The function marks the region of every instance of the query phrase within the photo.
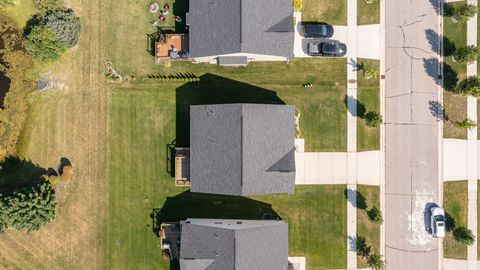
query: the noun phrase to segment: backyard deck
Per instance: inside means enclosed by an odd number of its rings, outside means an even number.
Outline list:
[[[158,41],[155,45],[155,53],[156,63],[160,63],[160,62],[172,59],[176,59],[181,58],[181,52],[188,52],[189,48],[189,42],[188,35],[182,34],[161,34]]]

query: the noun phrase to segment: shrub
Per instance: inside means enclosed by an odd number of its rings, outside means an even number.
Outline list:
[[[471,4],[467,4],[467,2],[462,2],[455,6],[456,7],[449,8],[451,15],[457,19],[463,21],[475,15],[477,10],[475,6]]]
[[[474,236],[471,230],[465,227],[458,227],[453,230],[453,236],[455,240],[461,243],[469,246],[473,244],[474,240]]]
[[[478,52],[478,51],[477,47],[473,45],[468,46],[457,49],[453,54],[453,57],[457,62],[462,63],[470,63],[476,60]]]
[[[25,230],[29,231],[37,230],[42,226],[48,223],[54,218],[56,205],[55,196],[53,188],[49,182],[43,182],[34,186],[28,187],[7,195],[0,195],[0,201],[2,205],[2,213],[4,213],[3,223],[2,226],[5,227],[10,226],[18,230]]]
[[[33,3],[41,15],[45,15],[51,12],[52,12],[64,9],[64,4],[63,0],[33,0]]]
[[[455,125],[458,129],[465,130],[473,128],[477,126],[476,122],[467,118],[465,118],[465,119],[461,121],[457,121],[455,124]]]
[[[457,94],[465,96],[470,95],[477,97],[480,97],[480,80],[475,76],[471,76],[466,78],[459,82],[459,84],[454,88],[454,92]]]
[[[370,254],[372,255],[368,256],[367,263],[368,267],[374,270],[380,270],[385,269],[385,262],[382,260],[380,255],[376,254]]]
[[[58,11],[52,12],[47,15],[42,19],[41,24],[51,30],[56,36],[60,40],[64,43],[67,48],[70,48],[76,45],[78,42],[81,29],[81,25],[79,17],[75,16],[74,12],[71,10],[60,10]]]
[[[65,46],[63,42],[57,38],[55,34],[49,29],[43,26],[34,26],[27,37],[26,46],[28,50],[32,53],[33,57],[37,59],[42,62],[47,62],[55,60],[60,57],[65,50]]]
[[[370,255],[371,251],[371,247],[367,245],[366,240],[365,238],[361,236],[357,236],[356,240],[356,244],[357,254],[362,257],[365,258],[366,258]]]
[[[367,214],[370,220],[375,223],[377,224],[381,224],[383,223],[383,219],[381,211],[375,206],[369,210],[368,209]]]
[[[13,6],[15,3],[15,1],[13,0],[0,0],[0,7],[11,6]]]
[[[369,111],[369,112],[365,114],[365,117],[366,125],[372,127],[377,127],[384,122],[381,115],[374,111]]]

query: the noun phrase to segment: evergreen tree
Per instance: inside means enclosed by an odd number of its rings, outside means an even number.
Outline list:
[[[25,230],[29,231],[37,230],[42,226],[54,219],[56,203],[54,191],[49,182],[42,182],[34,186],[25,188],[10,194],[4,195],[2,199],[4,226],[10,226],[18,230]]]
[[[60,10],[48,14],[42,19],[41,24],[48,28],[54,33],[56,37],[64,43],[67,48],[70,48],[76,45],[78,41],[81,29],[81,25],[79,17],[76,17],[72,10]]]
[[[65,50],[65,45],[51,30],[46,27],[42,26],[34,26],[31,31],[28,35],[26,44],[28,49],[32,54],[35,58],[42,62],[47,62],[55,60],[60,57]]]

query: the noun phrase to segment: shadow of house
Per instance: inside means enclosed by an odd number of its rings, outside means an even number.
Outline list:
[[[193,193],[186,191],[172,197],[168,197],[161,208],[152,209],[151,216],[153,224],[153,231],[158,237],[158,231],[161,223],[166,222],[176,222],[190,218],[234,219],[258,220],[265,219],[282,219],[272,208],[272,205],[245,197],[220,195],[197,193]]]
[[[175,24],[175,33],[180,34],[185,34],[189,32],[186,28],[186,13],[188,12],[189,8],[189,0],[175,0],[174,4],[173,5],[173,11],[174,15],[180,17],[181,21],[180,22],[176,21]]]
[[[22,159],[18,157],[14,156],[10,156],[5,159],[0,165],[0,193],[5,193],[12,192],[19,189],[38,184],[41,180],[40,178],[43,174],[47,173],[47,170],[28,160]]]
[[[176,91],[176,147],[188,147],[190,143],[190,105],[220,104],[243,103],[266,104],[286,104],[278,97],[276,92],[238,81],[229,79],[212,74],[206,74],[201,76],[199,82],[193,82],[182,85]]]

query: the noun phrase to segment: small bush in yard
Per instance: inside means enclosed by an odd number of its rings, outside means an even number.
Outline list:
[[[477,126],[476,122],[470,119],[466,118],[463,120],[455,123],[455,126],[459,129],[465,130],[468,129],[475,128],[473,127]]]
[[[376,254],[370,254],[372,255],[368,256],[367,263],[369,267],[370,268],[374,270],[380,270],[385,269],[385,261],[382,260],[380,255]]]
[[[366,125],[372,127],[376,127],[383,123],[383,121],[382,116],[378,113],[374,111],[369,111],[365,116]]]
[[[377,224],[381,224],[383,223],[383,219],[381,211],[375,206],[368,211],[367,210],[367,214],[370,220],[375,223]]]

